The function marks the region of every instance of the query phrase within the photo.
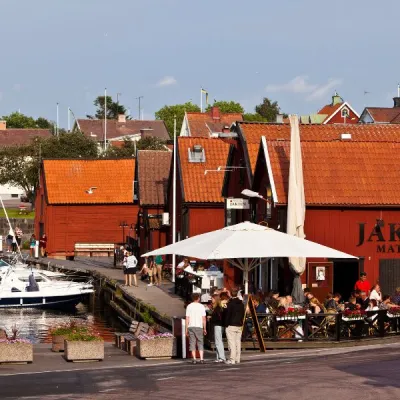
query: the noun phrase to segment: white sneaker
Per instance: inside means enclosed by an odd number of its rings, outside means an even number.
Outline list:
[[[230,365],[234,365],[235,363],[230,360],[228,360],[224,362],[225,364]]]
[[[149,287],[154,285],[151,283],[150,283],[146,286],[150,286]]]

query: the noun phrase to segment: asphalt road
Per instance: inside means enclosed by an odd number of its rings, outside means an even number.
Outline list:
[[[342,400],[362,398],[363,400],[374,399],[400,399],[400,345],[385,345],[367,350],[336,350],[271,352],[265,356],[257,356],[231,367],[219,364],[191,365],[187,363],[149,366],[128,367],[109,369],[87,369],[63,372],[34,373],[6,375],[6,370],[0,369],[0,398],[4,400],[15,399],[45,400],[86,399],[182,399],[248,399],[252,398],[278,400],[318,400],[331,398]],[[101,368],[100,363],[92,368]]]

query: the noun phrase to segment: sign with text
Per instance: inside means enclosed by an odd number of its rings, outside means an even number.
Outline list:
[[[227,201],[227,209],[249,209],[250,207],[249,201],[248,199],[236,198],[228,198]]]
[[[377,223],[373,227],[368,227],[366,223],[359,223],[359,235],[357,247],[361,246],[367,242],[371,242],[376,243],[376,249],[378,253],[400,253],[400,224],[391,222],[386,224],[383,220],[377,220]]]

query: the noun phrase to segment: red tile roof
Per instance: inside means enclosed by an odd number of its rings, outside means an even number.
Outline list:
[[[305,141],[301,143],[303,160],[305,197],[307,205],[361,205],[365,206],[384,205],[400,205],[400,200],[397,189],[400,184],[397,161],[400,155],[400,141],[390,143],[385,141],[377,142],[349,141],[344,142],[312,141]],[[277,141],[271,140],[267,143],[271,166],[279,204],[287,204],[288,181],[290,153],[290,141]]]
[[[51,133],[49,129],[7,129],[5,130],[0,130],[0,147],[12,146],[29,144],[35,137],[39,137],[43,138],[50,137]]]
[[[118,160],[44,160],[43,164],[44,166],[45,188],[49,204],[112,204],[133,203],[133,188],[135,172],[135,159],[120,159]],[[91,195],[86,192],[91,187],[96,187]]]
[[[326,141],[341,141],[341,134],[346,133],[350,133],[352,137],[351,141],[392,142],[400,142],[400,125],[385,125],[363,124],[331,124],[323,125],[318,124],[314,125],[300,125],[300,134],[302,140]],[[264,136],[269,140],[290,140],[290,125],[286,124],[254,123],[249,123],[243,122],[238,125],[246,141],[251,168],[254,173],[261,137]]]
[[[179,161],[185,202],[204,203],[223,203],[222,190],[224,175],[224,171],[215,171],[220,166],[224,167],[226,166],[230,145],[220,139],[214,138],[201,138],[179,137],[178,140]],[[205,162],[189,162],[188,150],[193,148],[194,145],[199,145],[203,147],[205,154]],[[215,170],[209,172],[205,173],[206,170]]]
[[[107,120],[107,140],[109,140],[123,136],[129,135],[133,135],[142,133],[142,137],[152,136],[162,138],[160,139],[167,140],[170,138],[163,120],[152,120],[148,121],[140,120],[126,120],[126,122],[119,122],[116,120]],[[93,138],[98,141],[104,141],[104,120],[79,119],[78,122],[80,129],[85,135]]]
[[[399,123],[398,119],[396,122],[392,121],[395,120],[400,114],[400,109],[396,107],[392,108],[374,107],[368,107],[364,110],[367,110],[373,119],[375,123],[395,123]]]
[[[188,112],[186,113],[188,124],[189,122],[190,135],[193,137],[209,137],[211,133],[216,132],[222,132],[223,128],[226,126],[230,127],[234,122],[239,121],[243,121],[243,116],[239,113],[220,113],[220,119],[213,119],[211,111],[206,113],[194,112]]]
[[[320,111],[319,109],[318,114],[324,115],[328,115],[327,116],[325,119],[325,120],[328,118],[338,110],[344,103],[337,103],[339,104],[331,105],[333,104],[325,105]]]
[[[138,172],[139,200],[141,205],[164,205],[166,192],[172,157],[172,152],[168,151],[143,150],[138,152],[137,162]]]

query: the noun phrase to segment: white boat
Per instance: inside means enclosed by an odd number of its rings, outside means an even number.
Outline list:
[[[12,267],[19,277],[20,276],[26,278],[28,278],[31,273],[44,275],[49,278],[54,279],[69,279],[68,275],[60,272],[54,272],[45,270],[41,270],[30,266],[23,262],[19,261],[14,261],[14,260],[9,263],[3,259],[0,259],[0,277],[7,272],[9,267]]]
[[[93,293],[94,289],[92,283],[82,283],[52,279],[43,274],[42,271],[38,272],[31,272],[27,275],[16,272],[15,267],[10,266],[1,274],[0,289],[0,308],[43,307],[54,308],[70,306],[74,306],[82,301],[83,297]]]

